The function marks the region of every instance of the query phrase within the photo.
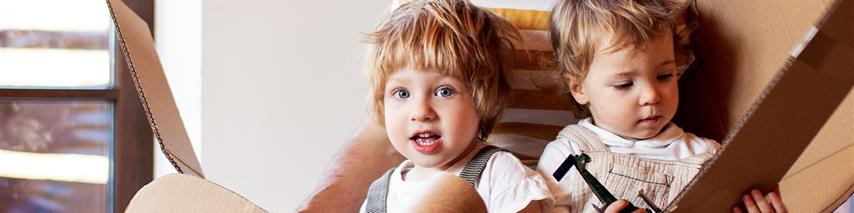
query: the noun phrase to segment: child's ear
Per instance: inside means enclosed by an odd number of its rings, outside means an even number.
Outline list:
[[[570,92],[576,102],[582,105],[586,105],[589,101],[584,90],[583,85],[581,80],[576,78],[570,77],[564,79],[568,82],[569,86]]]

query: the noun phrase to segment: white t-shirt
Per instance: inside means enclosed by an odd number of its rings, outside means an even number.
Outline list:
[[[492,155],[485,168],[480,179],[476,190],[486,204],[488,212],[517,212],[528,206],[531,201],[542,200],[544,210],[550,208],[553,201],[551,194],[543,177],[537,172],[527,167],[509,152],[500,151]],[[414,196],[429,190],[427,181],[404,181],[401,174],[415,167],[411,161],[407,160],[398,166],[390,177],[387,205],[388,212],[407,212],[401,207],[410,206],[419,199]],[[365,212],[365,203],[363,202],[360,212]]]
[[[713,140],[701,137],[685,132],[679,127],[672,123],[664,130],[653,138],[636,141],[624,138],[596,126],[592,124],[590,118],[579,121],[579,125],[595,133],[609,150],[614,153],[633,155],[641,158],[681,162],[696,162],[697,158],[708,160],[716,153],[720,145]],[[560,183],[551,176],[564,160],[570,155],[581,154],[579,145],[570,141],[561,131],[555,140],[548,144],[539,160],[537,170],[545,176],[555,199],[553,212],[559,209],[556,207],[571,205],[568,193],[573,190],[566,188],[571,186],[569,178],[564,178]]]
[[[672,123],[667,128],[657,135],[652,138],[641,140],[632,140],[624,138],[592,124],[590,118],[586,118],[579,121],[578,125],[582,126],[598,135],[607,148],[613,153],[633,155],[639,157],[649,159],[673,161],[677,161],[706,154],[714,154],[719,148],[719,144],[713,140],[705,138],[699,137],[691,133],[685,132],[679,127]],[[548,144],[540,158],[538,168],[553,168],[552,171],[556,169],[563,161],[565,157],[571,154],[580,154],[580,149],[576,143],[570,143],[568,138],[559,133],[556,139]],[[559,157],[559,160],[553,159],[550,157]]]

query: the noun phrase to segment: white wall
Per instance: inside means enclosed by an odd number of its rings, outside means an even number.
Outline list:
[[[201,32],[201,0],[155,0],[155,36],[156,46],[165,73],[186,129],[196,154],[203,163],[201,148],[201,117],[202,113],[201,90]],[[154,143],[154,177],[157,178],[166,174],[175,173],[175,170],[162,153],[158,144]]]
[[[388,10],[389,0],[352,1],[330,0],[296,1],[254,0],[243,1],[221,0],[205,0],[202,5],[202,109],[203,167],[209,179],[235,191],[270,211],[279,212],[291,212],[314,189],[322,171],[333,155],[367,116],[366,104],[367,84],[361,76],[364,47],[362,36],[372,30]]]

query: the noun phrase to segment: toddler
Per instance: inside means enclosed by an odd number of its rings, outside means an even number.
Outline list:
[[[393,12],[369,38],[372,48],[368,56],[370,61],[367,72],[371,87],[372,116],[385,128],[392,146],[407,159],[374,182],[362,207],[361,212],[409,212],[419,201],[418,195],[435,189],[425,182],[434,175],[446,173],[457,174],[475,188],[489,212],[513,212],[526,211],[539,212],[541,208],[551,208],[551,194],[543,177],[535,171],[526,167],[510,153],[485,144],[486,139],[508,101],[510,89],[505,77],[508,65],[504,57],[512,47],[511,42],[519,37],[518,31],[507,21],[465,0],[415,0],[402,5]]]
[[[572,155],[587,154],[591,160],[586,167],[615,197],[626,199],[640,208],[666,208],[698,173],[704,162],[714,156],[720,146],[714,141],[686,132],[671,122],[678,105],[678,91],[677,82],[681,73],[677,68],[675,52],[680,50],[683,39],[676,30],[675,15],[681,11],[680,5],[667,0],[560,0],[552,10],[550,20],[550,31],[555,52],[558,58],[559,70],[574,104],[590,115],[575,125],[570,125],[561,130],[556,139],[548,144],[538,164],[538,169],[546,178],[555,198],[554,212],[591,212],[596,204],[602,206],[574,167],[559,180],[552,175],[565,160]],[[648,206],[644,196],[652,205]]]

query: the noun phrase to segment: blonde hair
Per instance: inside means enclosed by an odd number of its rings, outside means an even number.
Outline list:
[[[366,74],[370,84],[370,102],[372,106],[372,116],[378,123],[384,126],[384,91],[388,76],[397,70],[409,67],[436,71],[463,81],[472,97],[480,117],[478,135],[478,139],[486,139],[509,101],[510,88],[505,75],[510,66],[507,60],[508,50],[513,49],[512,41],[520,38],[519,31],[506,20],[486,10],[473,5],[468,0],[415,0],[406,3],[394,10],[390,17],[385,19],[375,32],[369,34],[367,39],[371,46],[369,53]]]
[[[681,2],[674,0],[561,0],[553,7],[549,20],[550,24],[549,28],[552,44],[557,58],[559,75],[564,79],[564,90],[569,91],[569,81],[585,79],[594,57],[599,49],[610,52],[629,47],[644,48],[654,40],[668,30],[672,32],[677,61],[685,61],[678,58],[690,54],[689,36],[696,25],[695,20],[689,16],[681,15],[696,15],[690,12],[684,13],[694,0],[685,0]],[[589,115],[586,107],[569,98],[579,114]],[[610,38],[610,43],[602,43],[607,39]]]

